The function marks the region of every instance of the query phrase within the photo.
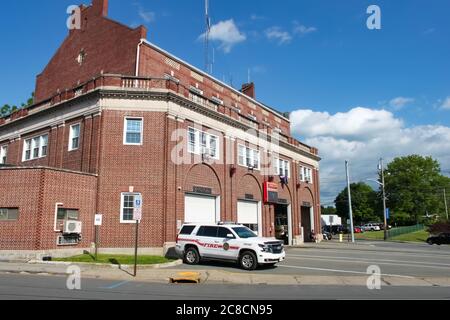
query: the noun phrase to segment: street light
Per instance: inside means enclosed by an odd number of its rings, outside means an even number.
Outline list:
[[[380,159],[379,168],[381,171],[382,182],[372,179],[367,179],[367,180],[375,182],[381,186],[382,188],[383,207],[384,225],[384,241],[387,241],[388,237],[387,228],[388,228],[387,221],[386,212],[387,214],[386,202],[385,187],[384,172],[383,163],[383,159]]]

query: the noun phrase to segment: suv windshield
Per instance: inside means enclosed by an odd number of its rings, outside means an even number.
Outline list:
[[[234,231],[239,237],[244,239],[257,237],[257,236],[254,232],[249,229],[245,227],[237,227],[233,228]]]

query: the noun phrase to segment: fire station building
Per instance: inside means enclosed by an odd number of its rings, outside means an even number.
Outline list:
[[[142,203],[141,211],[139,245],[142,253],[162,254],[174,245],[179,228],[185,222],[214,223],[221,221],[234,221],[246,225],[262,236],[282,238],[288,244],[295,245],[310,240],[311,231],[320,230],[319,161],[318,150],[291,137],[289,117],[256,100],[254,83],[246,84],[239,91],[145,40],[147,31],[143,26],[133,29],[107,18],[108,0],[94,0],[91,6],[81,6],[81,28],[72,30],[36,80],[34,104],[0,120],[0,254],[39,253],[67,255],[90,249],[96,238],[94,223],[96,213],[103,215],[102,224],[98,228],[98,241],[100,252],[131,253],[135,242],[136,203]]]

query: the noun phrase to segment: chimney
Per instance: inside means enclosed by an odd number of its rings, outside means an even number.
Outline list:
[[[92,6],[93,10],[96,15],[100,15],[106,17],[108,14],[108,0],[92,0]]]
[[[242,85],[242,87],[241,92],[246,95],[254,99],[255,99],[255,86],[253,82],[245,84]]]

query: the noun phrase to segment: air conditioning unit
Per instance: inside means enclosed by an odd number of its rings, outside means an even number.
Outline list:
[[[63,233],[66,234],[81,234],[82,232],[82,222],[78,221],[72,221],[68,220],[64,222]]]
[[[253,115],[248,115],[248,118],[256,122],[257,122],[257,117]]]

